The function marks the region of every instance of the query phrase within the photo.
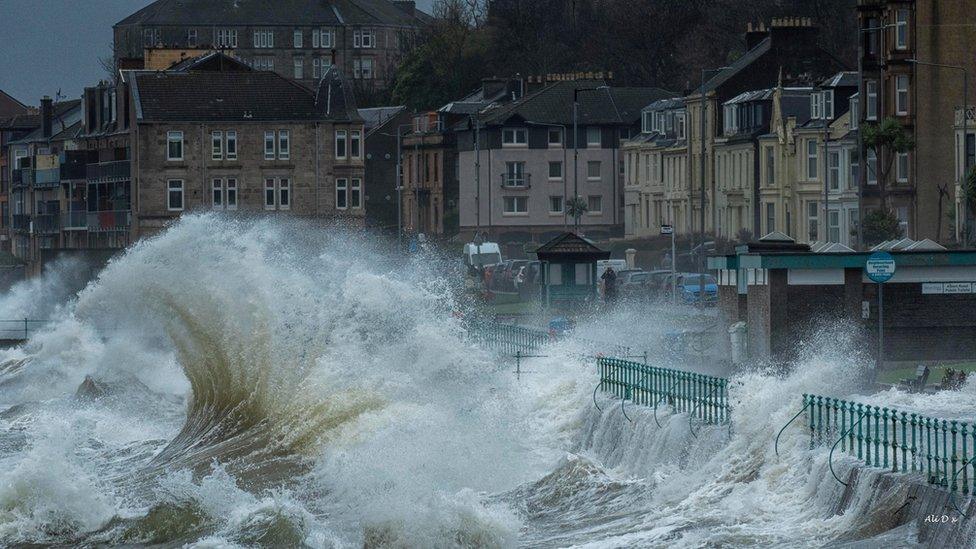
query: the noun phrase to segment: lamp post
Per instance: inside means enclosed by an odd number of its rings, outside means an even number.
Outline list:
[[[705,84],[705,76],[707,72],[717,72],[730,67],[725,66],[711,69],[701,68],[701,87],[699,88],[701,104],[700,111],[700,131],[699,135],[700,145],[700,157],[699,161],[700,175],[700,242],[698,255],[699,277],[699,308],[704,310],[705,290],[705,284],[704,280],[705,268],[704,254],[705,250],[705,212],[706,202],[705,195],[706,189],[705,170],[706,166],[705,157],[706,148],[705,143],[707,103]]]
[[[969,169],[968,140],[968,69],[962,66],[927,62],[917,60],[913,58],[907,61],[913,64],[961,71],[963,74],[963,105],[962,128],[963,137],[962,142],[963,168],[961,182],[966,177]],[[963,205],[963,227],[961,231],[962,234],[964,247],[968,247],[969,241],[969,218],[968,209]],[[941,219],[937,221],[941,224]]]
[[[573,143],[574,165],[574,202],[578,202],[579,198],[578,185],[578,122],[578,113],[579,109],[578,102],[579,92],[584,91],[592,91],[605,89],[609,91],[609,86],[603,84],[603,86],[584,88],[574,87],[573,94]],[[579,217],[578,212],[574,215],[574,232],[578,235],[580,230],[579,225]],[[614,204],[616,208],[616,196],[614,196]],[[616,175],[616,167],[613,167],[614,172]]]

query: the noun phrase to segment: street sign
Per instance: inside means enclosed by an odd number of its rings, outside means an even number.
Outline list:
[[[880,284],[884,283],[891,279],[895,272],[896,266],[894,258],[888,252],[874,252],[868,259],[865,266],[865,270],[869,279]]]
[[[665,235],[669,235],[673,234],[674,230],[672,225],[661,225],[660,230],[660,234]]]

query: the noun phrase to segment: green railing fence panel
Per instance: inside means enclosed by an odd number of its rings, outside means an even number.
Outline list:
[[[726,423],[729,419],[729,411],[727,389],[728,383],[727,379],[678,370],[650,366],[645,364],[612,357],[599,357],[598,364],[600,379],[600,389],[622,399],[631,401],[637,404],[657,407],[658,403],[665,403],[678,412],[687,412],[693,417],[710,424]]]
[[[514,325],[493,322],[479,324],[473,327],[472,333],[477,341],[485,347],[502,351],[507,354],[524,353],[534,351],[547,344],[552,343],[557,340],[545,330]],[[564,337],[581,345],[590,353],[594,355],[619,356],[630,356],[631,351],[629,347],[576,337],[570,334]]]
[[[810,432],[810,446],[839,443],[838,449],[860,460],[867,466],[886,469],[896,472],[923,474],[928,482],[965,495],[976,491],[976,426],[963,421],[934,418],[891,408],[846,401],[835,398],[804,394],[803,402],[807,409],[807,426]]]

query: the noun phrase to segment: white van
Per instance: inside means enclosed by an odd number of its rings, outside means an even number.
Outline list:
[[[607,260],[597,260],[597,281],[601,280],[608,267],[612,267],[616,273],[622,271],[620,270],[628,269],[627,261],[623,259],[611,259]]]
[[[473,243],[466,243],[463,250],[465,265],[467,267],[482,266],[501,263],[502,259],[499,247],[497,243],[489,242],[484,242],[479,246]]]

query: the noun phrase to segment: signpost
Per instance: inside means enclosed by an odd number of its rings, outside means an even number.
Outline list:
[[[865,271],[869,279],[878,284],[878,351],[874,375],[875,379],[883,364],[884,335],[883,328],[884,317],[883,312],[883,291],[884,283],[888,282],[893,276],[896,270],[896,264],[892,255],[886,252],[876,252],[867,258],[865,266]]]
[[[676,251],[674,230],[672,225],[661,225],[660,231],[662,235],[671,235],[671,271],[672,293],[673,301],[677,304],[676,285]]]

